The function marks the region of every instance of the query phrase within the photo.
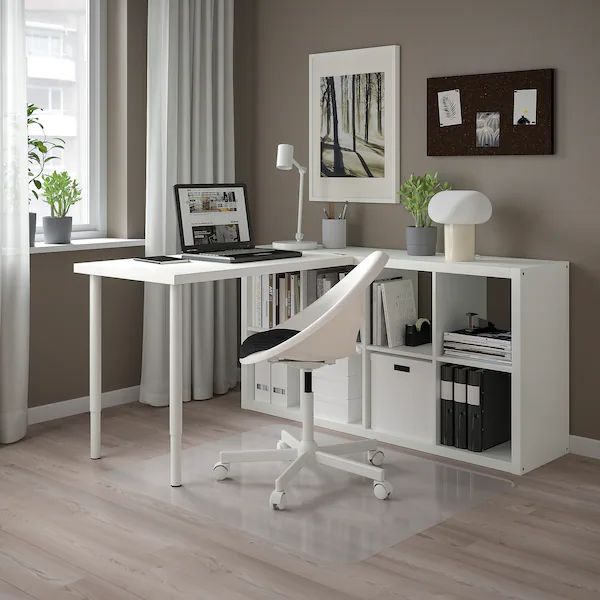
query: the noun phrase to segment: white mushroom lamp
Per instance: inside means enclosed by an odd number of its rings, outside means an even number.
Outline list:
[[[444,224],[445,250],[446,261],[452,262],[473,261],[475,256],[475,225],[487,222],[492,214],[492,206],[489,198],[479,191],[459,190],[447,190],[435,194],[430,201],[428,211],[430,217],[434,222]]]

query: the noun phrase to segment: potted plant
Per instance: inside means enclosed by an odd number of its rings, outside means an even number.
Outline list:
[[[437,239],[437,230],[429,216],[428,211],[429,201],[438,192],[452,188],[447,182],[440,183],[437,172],[433,174],[429,173],[418,177],[412,174],[402,185],[398,193],[402,204],[414,218],[415,225],[406,227],[406,238],[407,254],[417,256],[424,256],[435,255]]]
[[[67,244],[71,242],[72,222],[72,217],[67,216],[69,209],[77,202],[81,200],[81,190],[77,181],[71,178],[67,171],[59,172],[55,171],[49,175],[43,177],[42,186],[43,200],[50,206],[51,216],[43,216],[44,242],[51,244]]]
[[[55,151],[64,149],[64,140],[57,138],[53,140],[48,140],[45,134],[43,126],[39,119],[39,112],[43,110],[32,103],[27,103],[28,155],[28,170],[29,186],[31,194],[29,200],[30,202],[32,196],[38,199],[38,194],[42,187],[42,182],[44,169],[47,163],[58,158],[51,154]],[[29,235],[30,247],[35,246],[36,218],[36,212],[29,212]],[[32,133],[39,128],[40,136],[38,137]]]

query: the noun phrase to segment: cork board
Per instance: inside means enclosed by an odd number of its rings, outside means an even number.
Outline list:
[[[427,79],[427,156],[514,155],[541,155],[554,153],[554,69],[541,69],[537,70],[432,78]]]

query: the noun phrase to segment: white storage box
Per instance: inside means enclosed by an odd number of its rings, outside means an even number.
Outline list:
[[[315,370],[313,374],[313,388],[316,417],[342,423],[352,423],[361,421],[362,413],[362,392],[361,385],[362,379],[361,356],[358,355],[339,360],[334,364]]]
[[[315,376],[322,378],[332,378],[361,376],[361,354],[357,354],[350,357],[336,360],[335,364],[322,367],[314,371],[313,378],[313,382]]]
[[[428,361],[371,353],[371,428],[403,438],[415,439],[427,443],[436,443],[436,408],[434,402],[435,372],[433,364]]]
[[[300,386],[300,371],[284,364],[271,363],[271,404],[283,407],[299,406]]]
[[[319,376],[319,371],[315,371],[313,375],[313,391],[316,398],[322,396],[328,396],[338,402],[345,402],[350,398],[361,397],[361,383],[362,379],[360,376],[332,378]]]
[[[270,364],[265,361],[264,362],[256,363],[254,367],[255,371],[255,401],[260,402],[270,403],[271,399],[270,400],[271,381]]]
[[[362,401],[360,397],[348,399],[341,403],[339,399],[326,396],[314,396],[314,409],[315,417],[324,419],[340,423],[355,423],[361,421],[362,413]]]

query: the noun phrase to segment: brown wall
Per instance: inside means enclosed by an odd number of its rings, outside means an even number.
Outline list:
[[[234,125],[235,141],[236,181],[247,183],[251,195],[254,188],[255,123],[254,114],[256,97],[254,83],[256,10],[254,1],[235,0],[234,10],[234,107],[235,121]]]
[[[107,4],[107,143],[108,147],[107,164],[108,179],[107,184],[107,230],[109,236],[127,238],[144,238],[145,209],[146,71],[147,11],[147,0],[110,0]]]
[[[73,274],[73,264],[79,262],[141,256],[144,248],[123,248],[117,249],[86,251],[71,251],[31,255],[31,290],[29,406],[36,406],[88,395],[89,355],[89,307],[88,276]],[[143,284],[105,279],[103,285],[103,390],[107,391],[138,385],[140,381],[143,292]]]
[[[237,59],[245,60],[246,76],[252,83],[253,98],[236,101],[236,146],[245,148],[244,173],[250,177],[253,221],[258,243],[290,235],[295,229],[297,176],[274,169],[276,143],[287,142],[296,145],[298,161],[308,162],[308,54],[313,53],[391,44],[401,45],[401,172],[404,177],[412,172],[437,171],[455,187],[480,189],[491,198],[495,209],[491,222],[479,228],[478,251],[485,254],[571,260],[571,433],[600,439],[600,406],[595,379],[597,308],[600,303],[600,252],[598,240],[600,205],[597,200],[596,173],[600,156],[600,120],[597,116],[597,99],[600,95],[600,39],[596,33],[600,17],[600,3],[595,0],[531,0],[524,2],[513,0],[418,0],[238,0],[236,7]],[[538,68],[556,68],[556,155],[532,157],[469,157],[433,158],[426,157],[426,77]],[[404,248],[404,227],[411,221],[399,205],[353,205],[350,210],[349,239],[352,244]],[[307,208],[305,230],[309,237],[320,239],[321,205],[315,203]],[[257,13],[242,24],[240,17],[249,12],[250,3]]]

